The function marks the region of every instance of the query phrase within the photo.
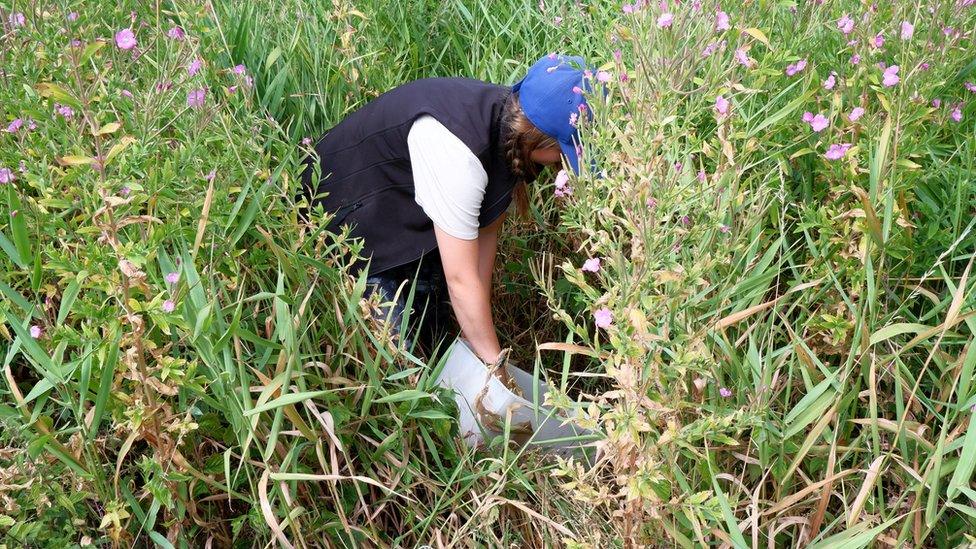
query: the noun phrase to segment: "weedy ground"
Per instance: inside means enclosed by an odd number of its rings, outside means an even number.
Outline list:
[[[124,546],[514,546],[955,547],[976,541],[976,423],[971,421],[976,402],[973,282],[976,141],[976,3],[970,0],[875,3],[782,1],[647,3],[455,0],[384,2],[9,2],[0,2],[0,315],[0,543],[9,547]],[[582,423],[601,432],[599,462],[590,469],[497,444],[474,453],[457,442],[451,397],[431,384],[432,360],[391,339],[342,258],[359,244],[297,219],[296,184],[308,143],[348,113],[396,84],[426,76],[465,76],[510,85],[542,54],[581,54],[594,64],[593,81],[609,91],[589,98],[593,118],[579,118],[586,153],[602,172],[564,178],[548,170],[531,189],[531,216],[506,223],[498,264],[494,318],[522,365],[545,372],[556,387],[554,406],[582,405]]]

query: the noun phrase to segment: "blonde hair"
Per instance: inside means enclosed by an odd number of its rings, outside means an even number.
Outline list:
[[[526,185],[535,180],[544,167],[531,160],[531,153],[537,149],[554,148],[558,147],[558,141],[540,130],[527,118],[522,109],[517,92],[513,92],[505,105],[502,117],[502,124],[506,126],[508,131],[505,141],[502,145],[516,179],[516,184],[513,190],[513,199],[516,205],[516,212],[519,217],[524,218],[528,215],[528,198]]]

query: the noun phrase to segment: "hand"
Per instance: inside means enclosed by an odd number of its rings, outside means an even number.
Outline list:
[[[510,391],[519,396],[523,396],[520,388],[513,378],[508,374],[509,359],[512,349],[506,348],[500,352],[494,361],[486,364],[490,372],[498,378]]]

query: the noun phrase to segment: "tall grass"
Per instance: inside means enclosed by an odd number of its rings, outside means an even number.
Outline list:
[[[674,24],[659,28],[662,6],[641,5],[626,15],[617,4],[477,0],[313,3],[285,0],[272,3],[72,5],[0,5],[4,67],[0,82],[4,122],[21,117],[24,127],[0,135],[0,168],[11,169],[14,180],[3,187],[0,414],[0,532],[11,546],[123,545],[440,546],[956,546],[974,541],[976,445],[972,286],[974,187],[973,41],[976,8],[957,2],[863,6],[856,3],[726,5],[732,28],[716,31],[715,3],[670,5]],[[455,440],[450,396],[431,385],[437,362],[413,354],[368,314],[363,278],[352,278],[340,258],[356,242],[299,224],[293,202],[305,137],[314,137],[370,98],[404,81],[429,76],[465,76],[512,84],[537,57],[551,50],[584,55],[611,75],[607,100],[590,98],[596,122],[583,124],[584,140],[605,175],[572,177],[570,197],[554,197],[549,172],[535,185],[531,220],[507,223],[500,253],[495,315],[502,335],[526,367],[540,367],[558,388],[552,404],[583,403],[586,425],[603,432],[598,465],[587,470],[502,444],[474,453]],[[119,50],[112,38],[135,10],[136,50]],[[886,87],[878,62],[900,65],[900,83]],[[829,118],[828,128],[815,133],[801,117],[807,111]],[[593,313],[606,306],[614,318],[609,328],[595,328]],[[842,160],[825,159],[828,144],[852,144]],[[188,91],[206,88],[204,108],[187,105]],[[849,37],[836,24],[846,12],[857,21]],[[589,257],[602,258],[599,273],[579,270]],[[910,40],[898,38],[902,20],[916,27]],[[809,64],[791,77],[783,69],[801,58]],[[715,113],[719,94],[732,103],[726,116]],[[186,39],[165,36],[174,24],[186,30]],[[873,49],[868,41],[883,30],[886,44]],[[193,77],[185,68],[196,57],[204,63]],[[822,87],[831,70],[838,72],[833,90]],[[70,119],[56,113],[55,103],[73,108]],[[858,121],[847,116],[856,105],[867,111]],[[749,67],[736,61],[735,49],[744,48]]]

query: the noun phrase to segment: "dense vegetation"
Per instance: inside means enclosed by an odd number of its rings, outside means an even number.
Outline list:
[[[20,2],[0,1],[0,316],[0,546],[266,546],[679,546],[953,547],[976,541],[976,421],[976,300],[971,289],[976,201],[976,2],[969,0],[902,2],[556,2],[516,0],[404,0],[400,2]],[[506,222],[496,281],[496,323],[524,367],[543,370],[558,389],[553,405],[581,404],[584,424],[601,432],[599,463],[590,468],[497,444],[473,453],[452,437],[452,398],[431,386],[432,362],[405,349],[370,315],[362,278],[350,277],[342,256],[357,243],[299,222],[293,200],[301,160],[311,139],[366,101],[399,83],[426,76],[465,76],[512,84],[536,58],[552,51],[584,55],[611,93],[591,97],[592,123],[580,118],[586,149],[605,176],[544,173],[533,188],[531,218]]]

